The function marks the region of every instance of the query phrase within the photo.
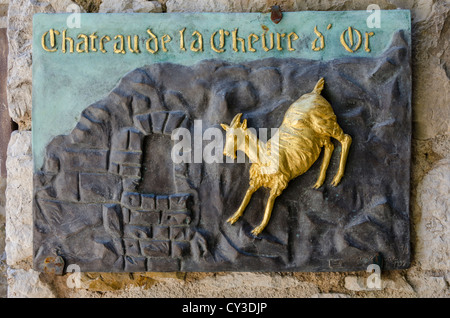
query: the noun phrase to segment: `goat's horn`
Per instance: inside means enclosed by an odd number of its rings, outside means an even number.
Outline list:
[[[238,122],[239,124],[241,119],[242,113],[238,113],[233,119],[230,124],[231,127],[233,127],[237,126]]]

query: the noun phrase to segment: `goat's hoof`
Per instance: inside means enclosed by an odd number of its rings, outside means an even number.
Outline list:
[[[238,217],[230,217],[227,221],[228,223],[233,224],[240,218]]]
[[[250,232],[252,233],[252,234],[256,236],[257,236],[263,231],[264,227],[258,226]]]
[[[317,183],[313,186],[313,189],[317,189],[321,187],[323,185],[323,181],[321,182],[317,181],[319,182],[315,182]]]
[[[336,187],[340,182],[343,176],[344,175],[338,174],[333,178],[333,181],[331,183],[332,186]]]

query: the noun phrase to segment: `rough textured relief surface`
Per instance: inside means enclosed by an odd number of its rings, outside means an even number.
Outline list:
[[[31,97],[32,83],[32,72],[31,68],[32,60],[31,54],[32,32],[32,14],[40,12],[54,12],[53,7],[47,2],[31,1],[25,0],[23,1],[15,1],[11,2],[8,8],[8,35],[9,41],[8,72],[9,74],[7,83],[8,95],[8,107],[11,118],[18,124],[20,129],[28,130],[31,129],[31,113],[32,101]]]
[[[448,216],[450,186],[449,188],[450,164],[449,159],[442,159],[435,164],[432,170],[427,173],[418,189],[419,196],[418,200],[418,204],[421,209],[421,221],[419,226],[417,235],[421,237],[421,242],[417,247],[417,252],[421,260],[421,265],[423,269],[430,270],[442,270],[444,271],[450,267],[450,232]]]
[[[162,63],[140,68],[127,74],[107,97],[85,109],[76,127],[69,135],[55,137],[48,147],[43,168],[35,176],[35,198],[34,267],[41,271],[44,259],[56,253],[64,257],[68,264],[78,264],[83,271],[157,271],[286,270],[321,271],[366,269],[378,252],[384,255],[387,269],[409,267],[409,215],[410,97],[409,47],[403,31],[394,34],[390,47],[378,58],[342,58],[326,62],[297,59],[266,59],[237,64],[214,60],[202,61],[191,67]],[[203,130],[228,121],[237,113],[243,112],[251,128],[278,127],[288,107],[300,96],[311,91],[319,77],[325,77],[326,85],[323,94],[331,103],[343,130],[352,136],[353,142],[344,179],[337,188],[329,186],[331,176],[320,190],[311,189],[319,172],[319,161],[305,174],[293,180],[275,203],[274,214],[268,227],[256,239],[250,232],[261,219],[267,192],[262,189],[256,193],[241,220],[232,227],[224,221],[236,210],[248,186],[248,164],[174,164],[170,156],[172,147],[171,134],[177,127],[194,128],[193,119],[202,119]],[[337,169],[339,156],[334,154],[329,172]]]
[[[20,132],[16,131],[11,135],[11,139],[9,144],[6,163],[8,172],[8,178],[6,192],[6,206],[7,210],[5,231],[6,229],[6,244],[7,264],[12,265],[27,259],[32,251],[32,241],[26,238],[32,238],[33,221],[31,208],[30,204],[32,199],[33,187],[28,181],[32,174],[31,135],[31,131],[24,131]],[[16,191],[19,187],[22,191]]]

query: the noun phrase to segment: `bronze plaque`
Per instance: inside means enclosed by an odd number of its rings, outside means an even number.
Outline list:
[[[127,272],[146,271],[346,271],[363,270],[383,258],[385,270],[407,268],[410,263],[409,226],[409,202],[411,115],[410,22],[409,10],[379,11],[383,24],[379,27],[370,24],[370,14],[364,11],[346,12],[289,12],[275,15],[254,13],[240,14],[80,14],[80,28],[67,28],[68,15],[36,15],[34,19],[33,59],[34,244],[34,269],[42,271],[49,267],[49,260],[58,260],[58,268],[75,264],[83,271]]]

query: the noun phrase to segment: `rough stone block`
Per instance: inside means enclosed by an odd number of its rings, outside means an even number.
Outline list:
[[[122,180],[123,190],[128,192],[132,192],[137,191],[140,181],[140,178],[136,177],[132,177],[124,176]]]
[[[125,253],[125,247],[123,239],[119,238],[114,238],[112,241],[112,246],[117,254],[120,255],[124,255]]]
[[[246,1],[245,4],[241,1],[213,0],[205,1],[201,1],[197,3],[195,7],[194,7],[188,2],[181,0],[168,0],[166,3],[167,8],[167,12],[234,12],[250,11],[257,12],[264,12],[270,9],[265,2],[257,1]]]
[[[122,212],[123,218],[123,222],[127,224],[130,223],[131,211],[127,208],[122,206]]]
[[[170,232],[170,238],[171,240],[184,241],[188,241],[192,239],[193,233],[190,227],[182,226],[172,226]]]
[[[132,130],[129,131],[128,148],[126,148],[130,151],[142,151],[142,149],[143,135],[140,133],[136,131]]]
[[[136,239],[123,239],[123,241],[125,248],[125,254],[128,256],[141,256],[139,244],[139,241]]]
[[[169,239],[169,227],[159,226],[153,226],[153,238],[159,240],[165,240]]]
[[[140,131],[147,135],[151,133],[152,131],[151,117],[150,114],[146,114],[142,115],[138,115],[134,117],[134,121],[137,128],[141,130]]]
[[[100,5],[99,10],[100,13],[112,13],[135,12],[145,13],[156,12],[162,12],[162,8],[161,4],[157,1],[135,0],[126,0],[122,1],[108,0],[103,0]]]
[[[77,4],[77,3],[71,0],[51,0],[47,1],[49,2],[56,13],[66,13],[68,9],[70,9],[71,7],[68,7],[72,5],[72,7],[72,9],[74,5],[77,5],[80,11],[80,12],[84,13],[85,11],[83,7],[78,5]]]
[[[120,175],[125,176],[130,176],[139,178],[141,175],[141,167],[139,166],[128,166],[122,165],[120,168]]]
[[[107,108],[107,104],[105,103],[100,102],[94,104],[90,107],[82,112],[82,116],[91,121],[99,124],[103,124],[111,119],[111,114]]]
[[[32,183],[33,178],[32,173],[33,169],[31,151],[31,131],[14,131],[11,136],[8,146],[6,166],[8,172],[7,176],[6,201],[5,249],[7,257],[6,261],[8,265],[12,266],[19,262],[28,258],[33,254],[32,249],[32,231],[33,227],[32,198],[33,194]]]
[[[44,170],[48,173],[57,174],[55,173],[59,172],[60,164],[59,159],[55,156],[49,156],[51,157],[47,157],[45,163]]]
[[[132,101],[132,111],[134,115],[140,114],[144,113],[148,111],[150,107],[150,100],[148,97],[144,96],[135,96]]]
[[[131,211],[130,216],[130,224],[134,224],[138,225],[140,224],[144,225],[153,224],[157,224],[159,223],[160,213],[151,211],[152,212],[144,211],[146,212],[138,211]]]
[[[311,298],[351,298],[351,296],[345,294],[339,293],[319,293],[311,296]]]
[[[66,151],[61,154],[60,159],[61,163],[65,168],[67,170],[87,172],[99,172],[107,170],[108,156],[108,151],[104,150],[90,149],[77,149],[66,149]]]
[[[170,255],[170,241],[141,241],[141,251],[142,255],[152,257],[166,257]]]
[[[93,135],[89,127],[85,127],[82,123],[78,123],[73,130],[71,134],[70,139],[72,143],[77,144],[81,146],[85,145],[84,140],[88,140],[93,139]]]
[[[80,201],[87,202],[120,201],[120,197],[122,190],[122,186],[120,177],[110,174],[85,173],[81,173],[79,177],[80,181],[79,192],[80,190]]]
[[[140,207],[140,197],[139,193],[124,192],[122,195],[121,203],[126,206],[132,209],[134,208],[135,209]]]
[[[122,213],[120,205],[114,204],[105,204],[103,207],[103,222],[105,229],[108,233],[114,237],[119,238],[123,236],[123,220]]]
[[[422,180],[418,187],[418,205],[421,210],[421,216],[418,225],[418,230],[417,259],[420,263],[423,269],[430,270],[439,270],[448,271],[450,268],[450,221],[449,217],[450,205],[449,197],[450,189],[450,159],[443,159],[438,161]]]
[[[128,129],[124,129],[119,132],[112,137],[111,146],[111,150],[116,150],[127,151],[128,147],[129,137],[129,131]]]
[[[31,54],[32,32],[32,18],[34,13],[49,13],[54,12],[52,6],[48,3],[25,0],[10,1],[8,8],[8,27],[7,29],[9,46],[8,61],[8,78],[7,85],[8,95],[7,93],[9,113],[14,121],[19,124],[20,130],[31,130],[32,86],[32,59]]]
[[[0,52],[0,105],[4,105],[6,107],[0,107],[0,134],[2,137],[0,143],[0,178],[6,178],[7,174],[6,167],[6,162],[7,148],[9,140],[10,135],[14,128],[13,122],[10,117],[7,106],[7,93],[6,89],[7,81],[8,69],[7,65],[8,45],[7,31],[6,26],[1,27],[1,22],[2,18],[0,16],[0,46],[3,48]]]
[[[52,298],[56,297],[54,293],[48,285],[44,283],[40,280],[40,273],[30,269],[31,270],[16,269],[8,268],[7,272],[8,280],[8,291],[7,298]]]
[[[89,147],[96,148],[107,148],[109,144],[109,136],[107,131],[105,131],[105,124],[101,122],[94,118],[87,118],[87,112],[84,112],[76,126],[72,132],[70,136],[72,143],[82,146],[88,145]]]
[[[159,269],[159,270],[164,269],[161,271],[171,272],[176,271],[180,271],[180,265],[179,260],[175,259],[159,258],[153,258],[153,257],[147,259],[147,270],[149,271],[153,271]]]
[[[187,205],[189,198],[190,200],[190,195],[188,194],[177,194],[175,195],[171,195],[169,196],[170,206],[170,210],[174,211],[177,210],[183,210],[187,208],[188,207]]]
[[[172,226],[171,228],[170,235],[170,239],[173,240],[184,240],[184,236],[185,227],[177,226]]]
[[[40,237],[49,233],[50,230],[54,235],[63,239],[71,238],[77,243],[75,236],[79,235],[83,236],[81,231],[86,228],[94,228],[102,226],[103,220],[104,205],[96,203],[84,204],[53,200],[46,200],[42,199],[35,202],[36,213],[34,217],[35,230],[34,233],[34,238],[38,243]],[[111,218],[114,223],[110,224],[119,228],[117,219]],[[89,244],[96,244],[92,240]],[[49,251],[47,254],[51,254]]]
[[[126,255],[124,260],[125,262],[125,271],[128,272],[143,272],[147,270],[146,265],[146,258],[142,257],[135,257]]]
[[[179,126],[179,128],[182,128],[189,129],[192,123],[192,121],[187,117],[186,116]]]
[[[172,242],[172,247],[171,252],[172,250],[172,255],[170,255],[174,258],[180,258],[189,254],[190,252],[190,243],[188,242]]]
[[[131,103],[132,97],[125,93],[119,88],[115,88],[108,97],[108,100],[113,103],[117,103],[118,107],[120,108],[120,112],[129,114],[130,112]]]
[[[110,161],[115,163],[124,164],[132,164],[139,165],[141,164],[142,156],[142,152],[138,152],[120,151],[111,151],[111,156]]]
[[[168,114],[167,120],[165,124],[163,133],[170,136],[175,129],[179,127],[186,115],[182,112],[178,112],[174,111]]]
[[[151,114],[153,130],[153,133],[157,134],[161,134],[163,133],[164,125],[166,121],[168,114],[168,112],[155,112],[151,113]]]
[[[155,199],[155,195],[149,194],[142,194],[141,196],[142,204],[142,208],[143,210],[152,211],[156,209]]]
[[[119,164],[115,163],[110,163],[108,170],[109,173],[115,174],[119,174],[120,172],[120,168],[121,168]]]
[[[191,221],[190,213],[188,212],[169,212],[165,211],[167,212],[162,212],[161,220],[161,224],[166,225],[172,226],[173,225],[185,225],[190,223]]]
[[[79,185],[79,172],[72,172],[68,171],[66,172],[62,172],[55,177],[54,182],[54,188],[59,199],[68,200],[74,202],[80,200]]]
[[[133,238],[138,239],[147,239],[152,238],[152,230],[150,225],[146,226],[142,225],[126,225],[124,231],[124,236]]]
[[[349,290],[356,291],[365,291],[370,290],[367,286],[367,279],[363,277],[352,276],[348,276],[346,277],[345,278],[345,288]]]
[[[169,208],[168,197],[166,196],[162,196],[158,195],[160,196],[156,196],[156,209],[162,211],[168,210]]]
[[[38,199],[47,199],[56,198],[57,195],[55,189],[54,190],[53,186],[46,186],[46,187],[38,189],[35,189],[35,197]]]
[[[414,289],[419,297],[430,298],[447,298],[449,293],[448,278],[438,275],[429,273],[419,273],[415,272],[417,273],[408,276],[408,281],[410,281],[414,287]]]

